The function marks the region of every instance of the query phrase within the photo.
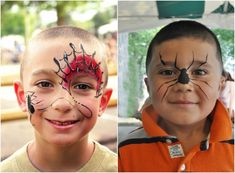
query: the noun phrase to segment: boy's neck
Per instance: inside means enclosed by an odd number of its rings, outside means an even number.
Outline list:
[[[182,143],[184,150],[185,154],[186,153],[196,145],[207,138],[210,130],[210,122],[209,118],[204,119],[199,122],[193,124],[187,125],[178,125],[170,122],[164,119],[160,118],[160,121],[158,121],[158,125],[170,135],[175,136],[176,136],[181,143]]]
[[[62,172],[73,171],[77,171],[84,165],[88,162],[92,155],[95,147],[93,142],[88,142],[88,136],[81,141],[78,142],[78,143],[67,146],[64,146],[52,145],[42,140],[36,140],[28,146],[28,156],[30,160],[35,167],[41,171],[58,171]]]

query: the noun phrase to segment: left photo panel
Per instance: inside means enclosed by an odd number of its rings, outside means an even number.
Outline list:
[[[118,172],[117,149],[117,113],[117,86],[118,82],[117,71],[117,1],[97,1],[1,1],[1,36],[0,40],[1,54],[1,65],[0,69],[1,85],[0,91],[1,107],[1,159],[0,168],[1,172],[87,172]]]

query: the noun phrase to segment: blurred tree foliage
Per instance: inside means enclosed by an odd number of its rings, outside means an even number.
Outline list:
[[[129,41],[128,46],[129,57],[128,70],[132,80],[125,81],[125,84],[128,95],[128,116],[132,116],[137,112],[140,105],[139,106],[139,101],[144,98],[144,94],[143,90],[144,86],[143,78],[146,73],[145,70],[145,65],[147,50],[149,44],[154,35],[161,29],[159,28],[155,29],[153,29],[137,32],[135,32],[129,33],[128,37]],[[217,36],[219,40],[221,46],[223,57],[223,61],[225,62],[234,58],[234,31],[232,30],[218,29],[213,29],[213,31]]]
[[[234,58],[234,30],[217,29],[214,29],[213,31],[216,35],[219,40],[222,51],[223,58],[223,62],[225,62],[232,58]]]
[[[129,115],[133,115],[137,112],[140,105],[139,104],[140,100],[143,99],[144,95],[143,88],[144,88],[143,77],[145,73],[145,58],[147,50],[148,45],[151,40],[155,34],[155,33],[159,31],[159,29],[153,29],[149,30],[138,32],[129,33],[128,38],[128,45],[129,59],[128,66],[129,76],[131,76],[131,80],[127,80],[124,85],[126,90],[131,92],[128,92],[128,110],[127,114]]]
[[[53,0],[51,1],[1,1],[1,34],[2,36],[11,34],[15,34],[24,35],[26,40],[30,37],[33,31],[37,28],[41,28],[50,26],[61,25],[74,25],[82,27],[90,30],[95,31],[93,28],[97,29],[98,27],[108,23],[114,18],[116,17],[116,11],[114,6],[106,9],[106,10],[102,9],[102,1],[59,1]],[[46,26],[43,26],[42,22],[39,15],[43,10],[55,10],[57,15],[57,19],[56,23],[51,23]],[[97,12],[94,17],[90,20],[86,21],[79,20],[79,18],[74,20],[72,19],[71,14],[77,11],[81,13],[88,10],[96,10]],[[18,9],[13,11],[12,8]]]

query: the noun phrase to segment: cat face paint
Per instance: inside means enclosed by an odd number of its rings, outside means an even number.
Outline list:
[[[146,82],[151,100],[152,105],[157,114],[170,123],[173,123],[182,126],[200,122],[210,114],[214,107],[219,94],[220,74],[220,65],[218,59],[217,61],[216,47],[212,44],[199,39],[191,38],[177,38],[162,43],[154,48],[151,62],[149,66],[148,74],[148,78],[146,78]]]
[[[179,73],[178,77],[172,80],[167,81],[162,84],[157,90],[159,91],[164,85],[168,85],[166,90],[162,98],[162,100],[163,100],[167,93],[170,87],[172,87],[178,83],[185,84],[189,84],[191,82],[192,84],[197,86],[206,97],[208,100],[208,96],[207,95],[200,86],[201,85],[196,84],[195,81],[199,82],[203,82],[204,83],[210,87],[211,87],[208,83],[207,81],[199,80],[200,79],[190,78],[190,77],[187,72],[191,67],[193,64],[194,66],[194,52],[192,52],[193,55],[191,64],[186,68],[182,68],[180,69],[177,65],[177,54],[176,54],[174,63],[174,67]],[[205,60],[205,61],[201,63],[196,67],[199,68],[203,65],[207,63],[207,59],[208,55],[206,55]],[[162,58],[162,56],[159,52],[160,61],[163,66],[166,66],[166,64]],[[173,84],[169,84],[172,82],[174,82]]]

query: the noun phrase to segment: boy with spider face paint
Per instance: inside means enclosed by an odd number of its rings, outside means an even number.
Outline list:
[[[147,55],[146,66],[147,77],[145,80],[148,90],[151,104],[142,110],[142,116],[143,127],[131,132],[128,137],[119,144],[119,171],[142,171],[146,172],[150,171],[171,172],[181,171],[194,172],[206,171],[214,172],[227,171],[231,172],[234,171],[234,143],[232,131],[232,124],[225,107],[218,99],[219,95],[224,79],[222,75],[223,68],[220,45],[215,35],[207,28],[203,25],[194,21],[178,21],[170,24],[161,29],[152,40],[149,46]]]
[[[23,111],[28,111],[31,123],[35,130],[35,139],[19,150],[1,164],[1,171],[31,172],[38,171],[72,171],[91,172],[95,171],[110,172],[117,171],[117,156],[110,150],[96,142],[88,139],[89,133],[94,126],[98,118],[105,110],[112,93],[111,89],[106,88],[108,74],[104,58],[106,55],[104,46],[97,38],[86,31],[75,27],[64,26],[49,29],[42,32],[32,39],[26,51],[24,59],[21,66],[21,82],[16,82],[14,85],[18,102]]]

